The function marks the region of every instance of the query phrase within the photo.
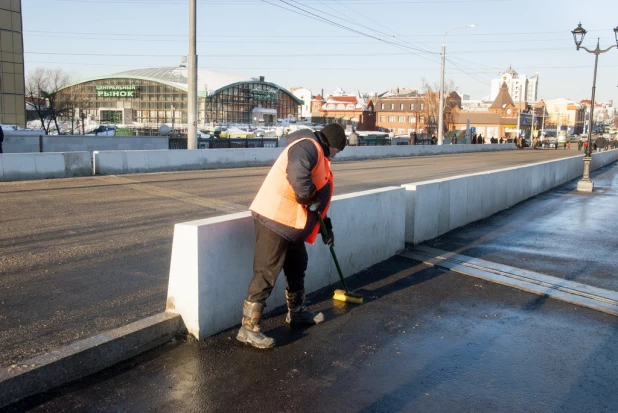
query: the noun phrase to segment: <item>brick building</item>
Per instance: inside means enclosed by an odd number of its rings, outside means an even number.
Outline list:
[[[432,125],[434,120],[430,120],[426,110],[426,105],[423,97],[414,93],[406,96],[387,96],[377,98],[375,103],[376,113],[376,127],[393,131],[397,134],[409,134],[413,132],[420,134],[427,133],[427,126]]]
[[[388,130],[392,130],[395,134],[399,135],[403,134],[408,135],[413,132],[422,135],[430,136],[437,133],[437,126],[439,97],[437,93],[420,94],[416,91],[403,94],[389,93],[377,98],[375,103],[376,119],[376,127]],[[456,92],[452,92],[447,98],[445,104],[445,131],[449,129],[451,113],[452,109],[461,105],[461,98]]]

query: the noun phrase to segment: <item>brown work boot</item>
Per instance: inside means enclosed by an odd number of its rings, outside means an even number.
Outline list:
[[[322,323],[324,320],[324,316],[322,312],[314,313],[308,310],[305,304],[305,291],[301,290],[297,292],[291,293],[286,289],[285,293],[287,301],[288,311],[286,318],[286,323],[291,324],[300,324],[313,325]]]
[[[272,338],[265,335],[261,332],[260,323],[263,310],[265,306],[263,303],[254,303],[244,300],[242,325],[237,335],[237,340],[260,349],[270,348],[275,346],[275,340]]]

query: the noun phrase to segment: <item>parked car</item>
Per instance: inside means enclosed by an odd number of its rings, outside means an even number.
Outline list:
[[[103,136],[115,136],[117,127],[113,125],[101,125],[86,135]]]

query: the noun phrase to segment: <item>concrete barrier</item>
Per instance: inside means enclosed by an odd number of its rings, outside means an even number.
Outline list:
[[[406,242],[416,244],[435,238],[454,229],[487,217],[527,199],[581,176],[583,171],[583,156],[579,156],[529,165],[441,179],[408,184],[403,186],[406,190]],[[594,170],[618,160],[618,150],[614,150],[593,154],[591,169]]]
[[[41,152],[40,149],[39,139],[40,131],[4,131],[3,153],[26,153]]]
[[[478,152],[488,152],[510,150],[516,150],[515,144],[492,144],[483,145],[461,144],[455,145],[414,145],[380,146],[346,147],[344,151],[337,155],[337,160],[355,160],[379,158],[420,156]]]
[[[86,176],[92,174],[91,157],[90,152],[70,152],[68,153],[34,153],[12,154],[0,154],[0,181],[9,181],[39,179],[72,177],[75,176]]]
[[[169,137],[135,136],[128,137],[116,136],[67,135],[41,135],[39,131],[19,131],[12,134],[6,133],[3,147],[4,153],[61,152],[87,151],[89,152],[111,150],[154,150],[169,149]]]
[[[223,149],[201,150],[171,150],[149,151],[94,151],[94,168],[95,174],[117,174],[140,173],[172,171],[213,169],[224,168],[258,166],[271,165],[277,158],[284,148],[262,148],[258,149]]]
[[[201,339],[238,324],[242,316],[242,302],[246,297],[248,286],[253,274],[252,268],[255,243],[253,220],[249,212],[235,214],[176,224],[174,233],[167,305],[167,310],[181,315],[189,333]],[[344,276],[349,276],[396,254],[404,249],[405,199],[405,189],[396,187],[386,188],[334,197],[329,215],[332,219],[337,241],[336,250]],[[306,279],[306,291],[311,292],[338,282],[338,277],[328,249],[319,238],[313,246],[307,245],[309,260]],[[284,294],[285,279],[281,275],[267,303],[271,308],[285,303]]]
[[[123,151],[94,151],[94,174],[123,174],[225,168],[272,165],[284,148],[229,149],[195,150]],[[502,145],[449,145],[437,146],[433,145],[399,146],[348,147],[337,156],[338,160],[353,160],[430,155],[509,150],[514,150],[515,146],[511,144]]]

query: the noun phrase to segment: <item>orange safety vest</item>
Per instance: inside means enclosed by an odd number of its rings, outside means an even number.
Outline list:
[[[271,220],[290,227],[301,230],[305,228],[307,221],[307,206],[300,205],[296,200],[295,193],[287,178],[288,152],[292,146],[304,140],[310,139],[317,148],[318,160],[316,165],[311,172],[312,181],[318,191],[330,182],[330,192],[329,201],[321,213],[322,217],[326,216],[334,188],[334,178],[330,166],[330,160],[325,156],[322,148],[318,142],[309,138],[303,138],[292,143],[279,157],[271,169],[249,209],[254,212]],[[313,244],[320,230],[318,223],[305,241]]]

